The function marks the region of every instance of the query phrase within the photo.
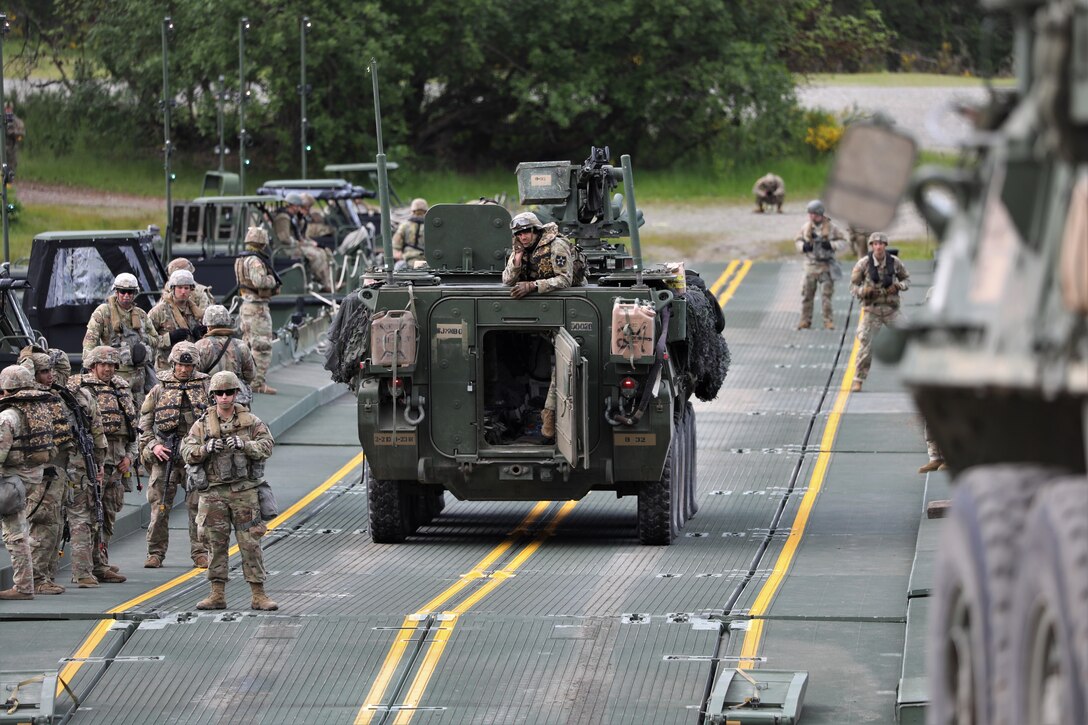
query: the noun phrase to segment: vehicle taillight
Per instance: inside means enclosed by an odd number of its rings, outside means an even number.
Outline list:
[[[621,395],[626,398],[629,398],[633,396],[637,388],[637,381],[630,377],[626,377],[620,381],[620,387]]]
[[[397,377],[390,380],[389,384],[391,394],[395,397],[401,397],[404,395],[408,382],[408,381],[400,377]]]

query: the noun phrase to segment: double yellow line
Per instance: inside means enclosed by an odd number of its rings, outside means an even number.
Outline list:
[[[387,710],[396,710],[395,725],[408,725],[429,683],[459,618],[514,574],[554,533],[558,526],[577,505],[578,501],[567,501],[555,512],[545,526],[500,569],[491,572],[490,567],[515,547],[518,542],[530,533],[530,528],[539,522],[551,503],[540,500],[504,541],[493,549],[456,583],[406,617],[359,712],[354,722],[361,725],[373,722],[376,715]],[[403,699],[395,705],[386,706],[380,705],[412,640],[411,635],[418,633],[426,636],[428,632],[434,633]],[[437,611],[464,590],[480,580],[486,580],[459,603],[448,609]],[[425,621],[433,615],[437,626],[429,628]]]
[[[73,661],[66,664],[59,672],[56,693],[58,697],[63,690],[62,682],[70,682],[83,665],[81,660],[91,657],[114,623],[116,619],[109,618],[99,620],[92,631],[72,656]],[[323,483],[267,524],[267,529],[272,530],[281,526],[319,496],[338,483],[363,462],[364,455],[361,451]],[[106,615],[122,613],[205,573],[207,569],[193,569],[161,585],[106,611]],[[238,554],[240,548],[236,545],[229,549],[229,557]]]
[[[860,343],[856,336],[837,395],[821,438],[820,449],[806,492],[802,498],[785,543],[772,569],[771,574],[761,589],[749,611],[751,619],[743,641],[740,656],[741,662],[748,660],[750,665],[756,659],[764,629],[764,617],[793,562],[813,508],[826,477],[832,454],[832,449],[850,393],[851,386],[855,376],[855,369]]]
[[[709,291],[718,299],[719,305],[723,306],[732,298],[741,282],[752,268],[752,260],[743,261],[733,260],[728,265],[716,281],[710,286]]]

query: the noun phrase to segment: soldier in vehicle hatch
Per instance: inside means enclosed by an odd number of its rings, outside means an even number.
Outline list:
[[[785,187],[783,179],[777,175],[769,172],[755,182],[753,189],[755,200],[755,213],[763,213],[765,208],[775,207],[778,213],[782,213],[782,207],[785,195]]]
[[[114,280],[113,293],[92,313],[83,342],[83,354],[85,358],[95,347],[103,345],[119,350],[120,362],[116,373],[128,383],[137,408],[142,403],[145,387],[147,363],[154,361],[148,359],[158,344],[159,334],[146,312],[135,304],[136,295],[140,292],[137,278],[132,273],[120,273]]]
[[[872,339],[883,326],[893,324],[899,319],[900,293],[909,288],[909,273],[897,257],[887,252],[888,238],[884,233],[872,233],[868,241],[870,253],[856,262],[851,275],[851,288],[854,295],[861,301],[863,314],[859,318],[857,335],[860,345],[856,361],[855,376],[851,390],[856,392],[861,390],[870,368],[872,356],[871,345]]]
[[[409,218],[400,224],[392,238],[393,255],[396,270],[411,268],[424,259],[424,220],[428,207],[426,200],[421,198],[416,198],[411,202]]]
[[[512,287],[511,298],[520,299],[534,293],[541,294],[583,284],[582,273],[576,274],[576,251],[567,238],[560,234],[554,222],[544,225],[533,212],[523,212],[512,218],[513,248],[502,275],[503,284]],[[541,433],[545,439],[553,439],[555,434],[556,398],[554,366],[544,408],[541,412],[542,426]]]
[[[835,253],[844,249],[847,240],[841,229],[825,216],[825,207],[821,201],[815,200],[808,204],[807,211],[809,219],[802,228],[795,241],[797,250],[806,256],[805,273],[802,285],[802,302],[801,319],[796,329],[807,329],[811,327],[815,294],[818,287],[822,284],[822,309],[824,328],[834,329],[832,302],[835,280],[842,276],[841,268],[835,258]]]

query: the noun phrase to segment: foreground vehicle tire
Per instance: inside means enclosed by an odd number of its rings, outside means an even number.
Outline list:
[[[1023,553],[1016,583],[1016,595],[1011,622],[1012,650],[1006,679],[1013,687],[1012,722],[1033,725],[1088,722],[1088,481],[1084,477],[1059,480],[1041,494],[1028,520]]]
[[[368,465],[365,473],[369,514],[369,526],[372,540],[376,543],[399,543],[404,541],[407,535],[415,531],[412,510],[412,501],[402,481],[379,479],[374,478]]]
[[[928,635],[929,706],[927,722],[931,725],[1012,725],[1007,704],[1009,686],[1001,663],[1010,656],[1009,622],[1018,554],[1018,538],[1035,495],[1055,472],[1037,466],[979,466],[959,476],[936,565]]]
[[[677,509],[681,504],[675,494],[677,485],[673,475],[673,467],[675,446],[670,446],[670,450],[665,462],[660,481],[642,481],[639,487],[637,513],[638,517],[638,533],[640,542],[645,545],[670,545],[677,534]]]
[[[685,483],[687,495],[687,519],[692,518],[699,510],[697,491],[697,456],[695,411],[689,401],[686,405],[685,422],[687,433],[687,441],[688,452]]]

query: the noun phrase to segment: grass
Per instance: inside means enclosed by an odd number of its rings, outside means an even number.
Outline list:
[[[162,225],[162,213],[134,214],[130,212],[112,213],[109,208],[69,207],[61,205],[23,205],[16,218],[9,224],[9,236],[10,256],[13,261],[28,257],[33,236],[46,231],[112,229],[142,229],[153,223]]]
[[[823,74],[795,75],[795,82],[799,85],[873,86],[888,87],[982,87],[985,82],[983,78],[972,76],[958,76],[927,73],[902,73],[876,72],[878,73],[836,74]],[[993,85],[1001,87],[1011,87],[1015,85],[1015,78],[993,78]]]

